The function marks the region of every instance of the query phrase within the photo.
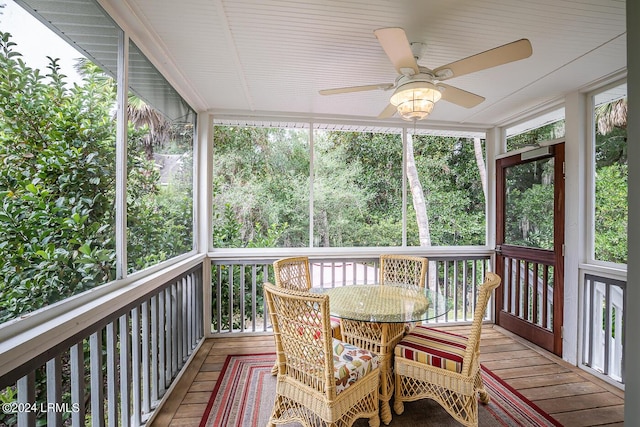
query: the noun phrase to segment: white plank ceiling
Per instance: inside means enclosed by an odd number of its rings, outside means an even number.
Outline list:
[[[484,102],[470,110],[441,100],[426,120],[436,125],[493,126],[508,122],[522,113],[553,104],[571,92],[587,88],[606,77],[621,75],[626,67],[626,41],[625,2],[621,0],[315,0],[100,0],[106,9],[121,14],[115,18],[125,28],[134,29],[135,41],[197,111],[210,111],[220,116],[269,117],[296,117],[374,120],[387,104],[391,93],[379,90],[328,96],[318,95],[319,89],[394,82],[396,72],[372,32],[381,27],[403,27],[410,41],[425,43],[426,47],[419,63],[431,69],[521,38],[529,38],[533,47],[533,55],[524,60],[452,79],[446,83],[486,97]],[[398,116],[379,123],[399,122]]]

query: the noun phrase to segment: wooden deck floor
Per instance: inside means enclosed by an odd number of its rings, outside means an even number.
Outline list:
[[[497,327],[484,325],[481,343],[481,363],[494,372],[522,394],[567,427],[596,426],[623,426],[624,392],[576,367]],[[220,338],[208,339],[202,346],[152,423],[152,427],[175,427],[198,426],[227,355],[274,352],[273,337],[268,335],[256,337]],[[446,328],[463,333],[469,328],[462,326]]]

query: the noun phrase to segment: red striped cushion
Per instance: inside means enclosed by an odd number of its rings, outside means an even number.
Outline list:
[[[459,373],[462,369],[463,358],[467,342],[467,338],[463,336],[422,326],[416,326],[411,332],[407,334],[399,344],[395,348],[395,357],[401,357]]]
[[[339,328],[340,326],[340,319],[335,317],[330,317],[332,330],[334,328]]]

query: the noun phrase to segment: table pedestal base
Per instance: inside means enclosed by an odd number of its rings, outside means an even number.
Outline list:
[[[382,323],[358,321],[342,319],[341,324],[342,340],[346,342],[376,353],[380,356],[380,390],[379,394],[380,406],[380,416],[382,421],[388,426],[392,418],[391,410],[389,402],[394,393],[393,359],[393,353],[395,345],[404,337],[405,327],[405,323]]]

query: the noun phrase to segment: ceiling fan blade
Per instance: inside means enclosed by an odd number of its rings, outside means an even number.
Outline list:
[[[451,63],[437,68],[433,70],[434,74],[438,80],[443,80],[475,72],[511,62],[527,58],[532,55],[532,47],[529,39],[522,39],[486,51]]]
[[[329,95],[345,93],[364,91],[375,90],[386,90],[394,87],[394,83],[386,83],[382,84],[368,85],[339,88],[337,88],[320,90],[319,93],[322,95]]]
[[[478,105],[486,99],[481,96],[466,91],[449,85],[439,83],[438,86],[445,88],[442,92],[442,99],[455,104],[462,106],[466,108],[470,108],[474,107]]]
[[[397,111],[397,107],[392,104],[389,103],[385,109],[379,114],[377,118],[379,119],[383,119],[392,117],[396,112]]]
[[[382,47],[399,74],[408,75],[414,75],[419,73],[418,65],[412,51],[405,32],[402,28],[384,28],[373,31]]]

